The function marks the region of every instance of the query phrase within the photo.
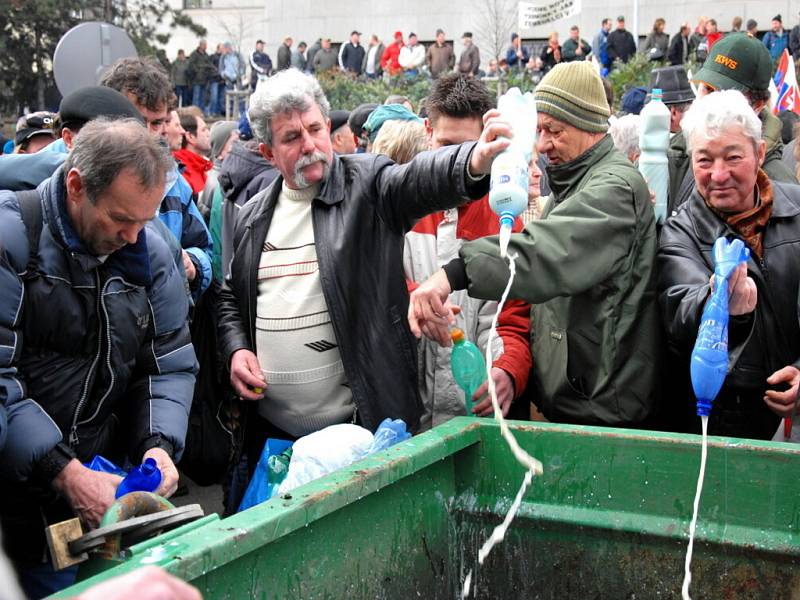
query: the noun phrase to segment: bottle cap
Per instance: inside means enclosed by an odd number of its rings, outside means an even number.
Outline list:
[[[453,328],[451,331],[450,336],[453,343],[459,343],[465,341],[465,335],[463,331],[459,328]]]
[[[662,89],[660,88],[653,88],[651,94],[651,98],[661,100],[663,96]]]

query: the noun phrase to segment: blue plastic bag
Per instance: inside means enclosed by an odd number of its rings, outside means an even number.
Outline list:
[[[383,450],[405,440],[410,438],[411,434],[406,429],[406,424],[400,419],[393,420],[387,417],[379,426],[374,435],[373,443],[367,451],[367,455]]]
[[[279,456],[293,445],[293,442],[285,440],[268,438],[263,449],[257,465],[237,512],[239,512],[266,501],[270,499],[280,482],[271,484],[269,474],[270,473],[269,464],[270,458]]]
[[[99,455],[95,455],[95,456],[90,463],[84,463],[84,466],[92,470],[117,475],[124,478],[127,474],[126,471],[107,459]]]
[[[148,457],[142,465],[134,467],[127,471],[104,457],[96,454],[90,463],[84,463],[85,467],[95,471],[117,475],[123,478],[116,491],[115,498],[119,498],[127,493],[135,491],[148,491],[153,492],[158,489],[162,478],[162,474],[154,459]]]

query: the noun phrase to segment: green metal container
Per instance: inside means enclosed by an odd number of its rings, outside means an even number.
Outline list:
[[[206,598],[401,599],[459,598],[464,575],[473,568],[473,594],[480,598],[680,598],[686,542],[700,458],[700,437],[665,433],[545,424],[515,423],[513,429],[523,447],[544,463],[545,474],[535,479],[503,544],[496,547],[483,566],[477,566],[477,550],[495,525],[502,520],[520,485],[525,470],[515,462],[492,419],[458,418],[413,439],[293,491],[291,498],[278,498],[224,520],[211,521],[184,532],[174,532],[135,547],[125,563],[63,592],[59,597],[71,596],[89,585],[147,564],[157,564],[198,587]],[[800,448],[787,444],[710,437],[707,474],[699,518],[693,568],[692,598],[800,598]]]

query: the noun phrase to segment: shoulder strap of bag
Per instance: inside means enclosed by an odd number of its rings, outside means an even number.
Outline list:
[[[36,273],[38,266],[38,252],[39,242],[43,226],[42,218],[43,214],[40,196],[36,190],[15,191],[18,201],[22,220],[25,226],[29,244],[29,255],[25,273],[27,278]]]

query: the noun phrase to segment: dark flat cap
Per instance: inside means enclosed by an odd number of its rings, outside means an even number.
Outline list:
[[[350,116],[350,112],[345,110],[334,110],[330,112],[331,128],[331,133],[335,132],[339,128],[348,123],[348,120]]]
[[[348,120],[350,128],[356,136],[360,137],[363,131],[363,126],[369,116],[379,105],[374,103],[368,103],[364,104],[361,104],[352,111]]]
[[[115,119],[128,118],[133,118],[143,122],[141,115],[129,99],[116,90],[103,86],[88,86],[79,89],[66,96],[61,103],[59,113],[61,125],[73,128],[78,128],[90,121],[102,117]]]

